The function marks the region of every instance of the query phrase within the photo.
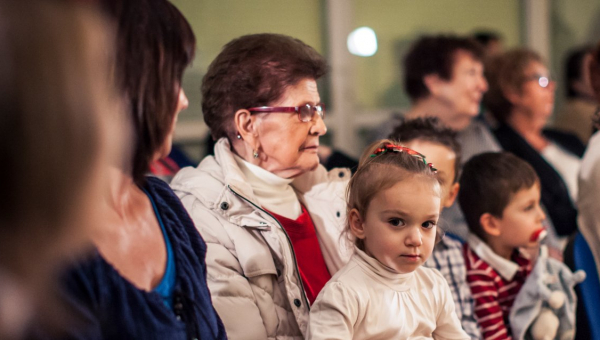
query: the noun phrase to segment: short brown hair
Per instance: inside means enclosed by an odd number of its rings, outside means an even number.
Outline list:
[[[224,137],[233,138],[236,134],[233,118],[236,110],[260,106],[267,106],[280,99],[288,87],[295,85],[300,81],[307,78],[317,80],[327,72],[327,65],[325,59],[312,48],[298,39],[278,34],[255,34],[239,37],[226,44],[222,51],[210,65],[202,83],[202,107],[204,119],[211,131],[213,139]]]
[[[483,214],[488,213],[496,217],[501,218],[505,209],[514,195],[520,190],[531,188],[535,183],[539,185],[540,181],[534,169],[527,162],[508,152],[489,152],[477,155],[472,158],[464,165],[460,179],[460,189],[458,195],[458,199],[470,231],[483,240],[487,238],[486,234],[480,224],[480,219]]]
[[[425,164],[421,158],[410,155],[405,152],[388,152],[371,158],[377,149],[385,146],[390,143],[400,145],[397,142],[386,139],[377,141],[368,146],[362,155],[356,172],[353,176],[348,185],[347,192],[347,214],[353,209],[357,209],[363,220],[366,216],[366,213],[370,203],[376,194],[393,186],[397,183],[415,176],[422,176],[429,179],[434,183],[439,184],[438,180],[431,168]],[[351,237],[349,219],[346,228],[346,233],[354,242],[359,249],[364,250],[364,245],[361,239],[355,239]],[[438,236],[440,231],[438,227]]]
[[[509,116],[513,108],[513,104],[506,98],[505,91],[509,90],[521,93],[523,85],[526,81],[526,70],[532,62],[538,62],[543,63],[543,59],[536,52],[527,49],[519,48],[504,53],[491,58],[485,68],[485,75],[488,81],[489,87],[488,91],[484,94],[483,101],[485,107],[489,109],[497,121],[501,122],[505,122]]]
[[[453,151],[455,155],[455,175],[453,181],[457,183],[459,174],[461,157],[461,148],[456,138],[457,132],[442,124],[437,117],[420,117],[413,119],[404,121],[394,129],[388,138],[399,142],[405,144],[415,140],[432,142],[442,145]]]
[[[430,93],[423,80],[427,75],[436,74],[442,79],[449,81],[453,79],[453,70],[456,59],[456,55],[458,51],[463,51],[468,53],[476,60],[483,62],[484,54],[483,47],[473,39],[451,35],[437,35],[433,36],[423,36],[414,43],[405,57],[403,66],[404,74],[404,86],[405,90],[413,102],[419,99],[428,97]]]
[[[183,73],[194,57],[196,40],[190,25],[176,7],[166,0],[103,0],[104,7],[117,23],[117,45],[115,70],[117,83],[123,93],[130,112],[134,135],[134,143],[131,173],[136,183],[142,185],[155,154],[162,145],[171,129],[178,101]]]

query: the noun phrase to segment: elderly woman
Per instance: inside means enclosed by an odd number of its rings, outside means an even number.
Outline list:
[[[181,87],[183,72],[192,60],[195,47],[195,38],[188,23],[179,11],[167,0],[105,0],[103,6],[118,25],[116,30],[117,46],[114,69],[114,74],[118,87],[122,92],[128,116],[132,123],[132,154],[124,166],[115,166],[108,173],[109,183],[105,212],[102,218],[103,226],[92,235],[97,252],[66,275],[67,299],[81,318],[79,325],[69,328],[69,338],[96,339],[226,339],[224,328],[212,305],[206,281],[205,253],[206,246],[179,200],[167,184],[156,178],[145,176],[151,162],[167,155],[170,151],[173,132],[178,113],[188,106],[187,99]]]
[[[570,235],[577,230],[575,199],[577,195],[577,176],[584,147],[576,136],[544,128],[553,111],[554,101],[555,83],[541,57],[531,50],[517,49],[493,58],[485,68],[490,88],[484,97],[484,103],[501,125],[495,130],[495,136],[502,147],[527,161],[533,166],[540,178],[542,187],[542,202],[557,233],[562,236]]]
[[[46,302],[50,296],[56,274],[66,259],[80,253],[92,228],[97,227],[105,184],[105,174],[114,151],[107,135],[115,96],[106,77],[109,67],[105,52],[110,42],[107,35],[107,26],[98,13],[88,6],[73,2],[38,0],[0,0],[0,154],[2,158],[0,189],[3,199],[0,205],[0,339],[19,339],[36,312],[43,312],[38,317],[47,320],[55,310]]]
[[[214,149],[216,155],[205,158],[197,168],[184,168],[174,179],[171,185],[188,210],[208,245],[207,260],[209,285],[215,306],[223,321],[230,339],[302,339],[307,326],[310,305],[327,281],[348,259],[350,251],[340,246],[345,214],[345,189],[351,173],[347,169],[328,172],[318,162],[319,137],[327,132],[323,119],[325,111],[320,99],[316,82],[327,70],[325,61],[314,49],[294,38],[273,34],[258,34],[240,37],[228,43],[210,66],[202,85],[204,118],[217,142]]]

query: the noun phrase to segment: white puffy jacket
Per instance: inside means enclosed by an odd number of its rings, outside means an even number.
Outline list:
[[[309,306],[299,275],[294,252],[287,234],[275,218],[262,209],[235,160],[227,139],[220,139],[215,146],[215,156],[206,157],[197,168],[188,167],[181,170],[171,182],[172,188],[181,199],[208,246],[206,262],[208,270],[207,278],[214,305],[224,323],[229,339],[303,339],[308,324]],[[291,183],[299,199],[309,212],[314,223],[325,262],[332,276],[350,259],[352,249],[341,235],[345,222],[345,190],[351,175],[348,169],[336,169],[329,172],[320,165],[316,170],[300,176]]]

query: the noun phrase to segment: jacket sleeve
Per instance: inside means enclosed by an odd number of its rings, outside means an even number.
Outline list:
[[[353,339],[354,331],[354,326],[357,320],[358,312],[358,303],[356,295],[342,284],[338,282],[332,282],[324,287],[311,308],[309,320],[309,325],[307,333],[306,340],[338,340]]]
[[[277,315],[268,316],[262,315],[256,300],[256,294],[267,294],[264,289],[251,284],[245,276],[235,254],[235,246],[220,220],[199,202],[194,200],[189,210],[190,202],[183,197],[182,201],[188,209],[191,217],[207,245],[206,261],[207,267],[207,281],[211,294],[213,305],[223,322],[228,338],[232,340],[241,339],[267,339],[267,332],[264,319],[277,320]],[[277,313],[272,309],[273,314]]]

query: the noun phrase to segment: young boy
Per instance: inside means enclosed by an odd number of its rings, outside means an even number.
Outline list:
[[[452,206],[459,190],[458,179],[461,149],[456,139],[456,132],[444,126],[437,118],[428,117],[403,121],[392,133],[389,138],[425,155],[428,161],[432,163],[437,170],[437,175],[442,187],[442,209]],[[472,339],[481,339],[481,334],[474,313],[472,296],[466,278],[466,268],[463,256],[463,246],[461,241],[455,236],[447,233],[445,237],[436,245],[431,256],[425,264],[425,266],[438,269],[446,279],[451,289],[457,315],[461,322],[463,328]],[[437,223],[442,229],[446,229],[443,220]]]
[[[544,230],[543,222],[546,217],[540,205],[540,184],[538,176],[529,164],[509,152],[481,154],[470,159],[464,166],[460,181],[461,190],[458,195],[459,202],[465,216],[470,232],[464,251],[464,255],[467,268],[467,278],[475,303],[475,313],[482,331],[483,339],[506,339],[511,337],[508,317],[515,298],[532,269],[531,261],[520,252],[519,248],[535,248],[538,244],[538,238]]]

